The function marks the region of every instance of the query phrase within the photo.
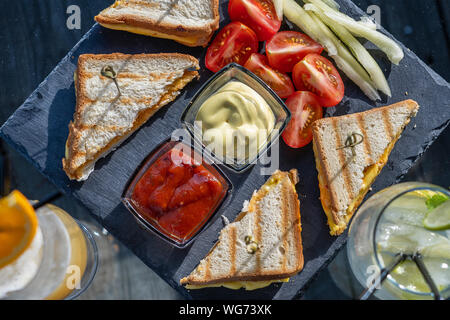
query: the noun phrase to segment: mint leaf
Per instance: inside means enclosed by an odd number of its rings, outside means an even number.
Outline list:
[[[429,197],[426,201],[427,208],[430,210],[435,208],[442,204],[450,199],[449,197],[443,194],[436,194],[431,197]]]

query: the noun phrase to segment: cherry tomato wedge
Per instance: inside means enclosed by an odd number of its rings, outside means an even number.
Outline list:
[[[287,98],[295,92],[294,86],[289,76],[278,71],[272,68],[268,65],[268,61],[266,56],[257,53],[253,53],[247,61],[244,66],[246,68],[251,71],[263,80],[270,87],[275,91],[280,98]]]
[[[296,64],[293,70],[293,79],[296,89],[301,91],[305,90],[310,91],[317,95],[319,104],[324,107],[329,107],[337,105],[343,99],[344,93],[344,84],[338,72],[331,62],[323,56],[314,53],[312,54],[308,54],[303,60]]]
[[[275,8],[271,0],[229,0],[228,10],[229,16],[232,21],[239,21],[250,27],[256,34],[259,41],[264,41],[269,39],[277,32],[278,32],[281,26],[281,21],[278,19]]]
[[[323,118],[323,111],[321,106],[320,106],[316,95],[307,91],[298,91],[286,100],[286,105],[291,112],[292,117],[286,128],[281,135],[287,145],[293,148],[300,148],[307,145],[311,142],[313,137],[311,125],[314,121]]]
[[[248,27],[240,22],[235,21],[229,24],[220,31],[208,48],[206,55],[205,62],[206,67],[213,72],[216,72],[233,61],[243,66],[251,54],[257,52],[258,48],[258,40],[256,34]]]
[[[323,47],[308,36],[302,33],[293,31],[282,31],[274,35],[266,44],[266,52],[269,63],[272,67],[282,72],[291,72],[296,64],[304,58],[307,54],[314,53],[320,54],[323,50]]]

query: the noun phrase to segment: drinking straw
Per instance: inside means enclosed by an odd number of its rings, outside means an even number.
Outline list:
[[[33,204],[33,208],[36,210],[45,205],[57,199],[62,196],[62,193],[60,191],[56,191],[48,195],[39,201],[37,203]]]
[[[416,253],[411,257],[414,262],[415,262],[425,281],[433,293],[435,301],[436,300],[442,300],[442,298],[436,285],[432,279],[427,269],[426,268],[422,258],[422,255],[420,253]]]
[[[399,253],[401,254],[397,254],[395,259],[394,260],[388,268],[383,268],[380,273],[380,275],[377,280],[372,283],[369,287],[365,289],[359,298],[359,300],[366,300],[370,298],[374,293],[377,289],[378,286],[382,284],[387,277],[395,268],[396,267],[407,258],[407,255],[403,253]]]
[[[379,278],[375,281],[367,288],[363,292],[359,298],[359,300],[366,300],[370,298],[378,288],[377,288],[398,265],[402,262],[408,258],[415,262],[425,281],[431,290],[434,296],[434,300],[443,300],[435,283],[431,277],[423,261],[423,256],[417,252],[413,254],[407,254],[401,253],[397,254],[396,258],[388,268],[384,268],[381,270]]]

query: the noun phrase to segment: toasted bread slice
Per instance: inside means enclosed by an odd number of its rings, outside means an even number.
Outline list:
[[[198,76],[199,63],[193,56],[178,54],[146,54],[130,55],[116,53],[112,54],[86,54],[79,56],[78,67],[75,74],[76,106],[74,121],[69,124],[69,134],[66,144],[66,152],[62,167],[70,179],[81,181],[85,180],[93,170],[96,161],[105,156],[148,120],[154,113],[177,97],[181,89],[193,79]],[[111,66],[116,73],[118,89],[113,80],[102,75],[101,71],[104,66]]]
[[[345,230],[350,219],[364,198],[366,194],[386,163],[393,148],[410,119],[418,112],[419,106],[415,101],[408,100],[388,106],[374,109],[364,112],[338,117],[325,118],[313,122],[313,146],[318,174],[321,202],[327,217],[331,235],[339,235]],[[355,132],[354,142],[361,142],[353,147],[346,146],[346,140]]]
[[[100,12],[95,18],[98,23],[107,28],[135,33],[154,37],[170,39],[191,47],[200,46],[206,47],[212,36],[219,26],[219,0],[117,0],[114,4]]]
[[[289,172],[276,171],[272,176],[253,196],[244,210],[233,223],[228,224],[221,232],[218,241],[208,254],[188,277],[181,279],[180,283],[192,289],[221,286],[236,289],[243,287],[247,289],[257,289],[268,285],[272,282],[283,282],[287,278],[298,273],[303,267],[303,260],[299,200],[295,188],[298,179],[296,169]]]

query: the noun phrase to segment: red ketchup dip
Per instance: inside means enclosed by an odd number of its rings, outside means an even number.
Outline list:
[[[171,148],[155,159],[150,159],[153,163],[143,166],[144,172],[138,172],[137,178],[141,174],[131,193],[130,203],[138,214],[164,236],[169,238],[178,243],[183,244],[196,234],[212,215],[227,193],[228,185],[222,176],[211,166],[195,160],[200,158],[192,149],[178,142]]]

